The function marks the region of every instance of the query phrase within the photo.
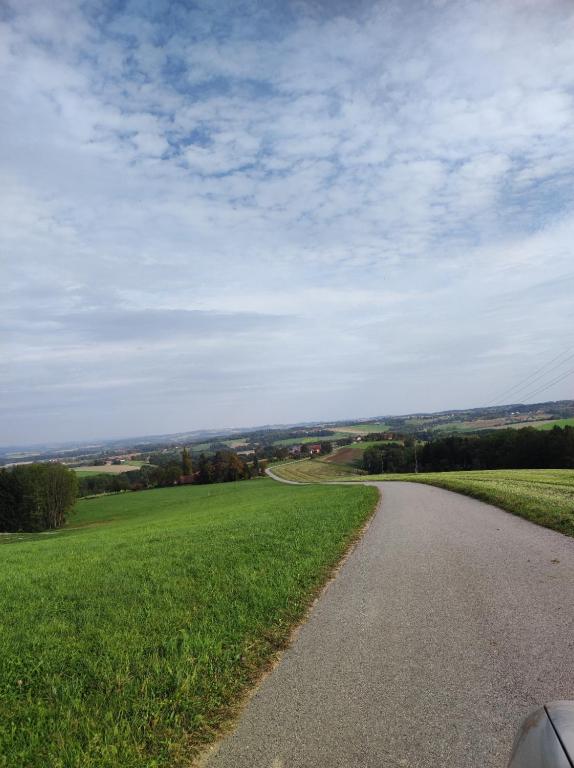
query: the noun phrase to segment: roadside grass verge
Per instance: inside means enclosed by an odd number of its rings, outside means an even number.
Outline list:
[[[570,536],[574,536],[574,470],[565,470],[539,469],[537,470],[498,470],[388,475],[366,476],[364,480],[408,481],[426,483],[461,493],[492,504],[545,527],[553,529]]]
[[[276,475],[303,483],[337,482],[394,481],[426,483],[467,495],[494,505],[545,527],[553,529],[570,536],[574,536],[574,469],[493,470],[407,474],[384,474],[378,475],[352,474],[352,469],[341,465],[329,464],[335,472],[331,475],[323,469],[324,463],[316,460],[305,460],[277,468]]]
[[[266,479],[243,483],[155,490],[80,501],[68,528],[49,536],[2,537],[0,569],[0,767],[5,768],[68,768],[75,765],[84,768],[155,768],[187,765],[199,747],[210,740],[235,712],[242,696],[288,640],[292,626],[304,617],[306,608],[375,507],[377,490],[365,487],[287,487]]]

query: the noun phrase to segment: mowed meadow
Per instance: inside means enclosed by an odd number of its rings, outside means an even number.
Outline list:
[[[316,459],[308,459],[273,467],[273,473],[280,479],[301,483],[350,482],[356,481],[417,482],[433,485],[474,497],[543,526],[556,530],[567,535],[574,536],[574,469],[544,469],[461,471],[370,475],[353,473],[353,466],[335,465],[332,470],[325,468],[333,465]],[[337,453],[344,457],[346,449],[342,449]],[[337,454],[333,454],[329,461],[337,460]]]
[[[235,712],[243,694],[288,640],[292,627],[303,617],[313,597],[373,511],[378,496],[375,489],[366,487],[286,486],[264,479],[249,482],[152,490],[81,500],[67,528],[55,533],[0,537],[0,765],[4,768],[136,767],[187,766],[199,747],[211,739]]]
[[[545,527],[553,529],[570,536],[574,536],[574,470],[536,469],[538,470],[496,470],[432,473],[407,476],[396,475],[395,479],[411,480],[430,484],[467,495],[494,505]]]

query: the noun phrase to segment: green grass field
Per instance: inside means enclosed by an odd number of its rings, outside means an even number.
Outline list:
[[[302,618],[312,598],[374,508],[377,491],[364,487],[287,487],[266,479],[235,484],[161,489],[80,501],[67,529],[52,534],[1,536],[0,587],[0,767],[5,768],[134,768],[188,765],[198,746],[210,740],[233,713],[243,693],[287,641],[292,626]]]
[[[570,426],[574,427],[574,418],[567,418],[563,419],[558,419],[549,421],[539,422],[534,422],[526,423],[522,426],[532,426],[538,429],[545,430],[549,430],[556,426],[561,427]]]

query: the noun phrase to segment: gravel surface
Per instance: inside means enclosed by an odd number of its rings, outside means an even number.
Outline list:
[[[383,504],[362,540],[316,604],[309,619],[272,674],[265,679],[246,708],[234,733],[209,752],[204,763],[211,768],[431,768],[497,768],[506,766],[514,735],[522,718],[537,705],[554,699],[574,699],[574,540],[535,525],[489,505],[438,488],[410,483],[377,484],[383,493]]]

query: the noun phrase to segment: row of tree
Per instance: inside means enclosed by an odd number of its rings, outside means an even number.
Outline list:
[[[513,468],[574,468],[574,427],[567,426],[563,428],[555,427],[550,430],[539,430],[534,428],[508,429],[496,431],[483,435],[470,437],[452,436],[430,441],[422,449],[420,456],[422,468],[428,471]]]
[[[67,516],[73,507],[76,499],[78,488],[78,480],[75,472],[60,464],[44,463],[17,466],[12,468],[0,470],[0,532],[16,532],[21,531],[32,532],[59,528],[65,523]]]
[[[372,446],[368,448],[363,452],[362,463],[362,468],[369,474],[396,473],[414,472],[416,468],[416,461],[414,441],[411,441],[406,444],[398,443],[383,443]]]
[[[362,468],[370,474],[393,472],[436,471],[537,468],[574,468],[574,428],[567,426],[563,428],[557,427],[546,431],[533,428],[509,429],[495,431],[481,435],[464,436],[456,435],[433,439],[421,446],[416,447],[413,438],[405,439],[404,444],[392,443],[375,445],[363,451]]]
[[[80,479],[79,496],[85,496],[130,490],[134,491],[160,487],[169,487],[183,483],[194,483],[201,484],[227,482],[249,479],[264,473],[266,463],[255,457],[251,464],[231,450],[219,451],[212,456],[200,455],[194,468],[189,450],[185,449],[174,460],[165,464],[145,464],[140,468],[117,475],[105,474],[98,474]]]

